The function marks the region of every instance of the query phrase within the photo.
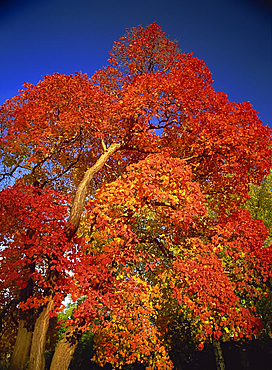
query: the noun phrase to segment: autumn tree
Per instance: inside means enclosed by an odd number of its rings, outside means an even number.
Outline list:
[[[134,258],[133,269],[148,280],[153,290],[153,304],[157,309],[153,317],[157,325],[162,331],[166,330],[171,317],[182,314],[194,330],[195,337],[201,346],[212,336],[217,339],[222,336],[239,338],[244,337],[251,338],[252,334],[257,334],[261,327],[261,322],[256,312],[256,302],[261,298],[263,293],[268,293],[265,282],[270,273],[271,262],[262,248],[268,232],[262,222],[252,220],[248,211],[237,209],[231,214],[216,220],[206,212],[203,196],[197,183],[191,181],[192,175],[179,159],[162,154],[149,156],[139,163],[128,167],[128,173],[118,180],[102,187],[99,191],[95,200],[88,203],[87,212],[92,203],[91,216],[99,215],[99,227],[114,236],[114,231],[107,231],[118,225],[124,225],[138,236],[136,248],[138,254],[149,252],[138,261]],[[119,250],[123,250],[124,240],[120,237],[110,242],[110,247],[119,245]],[[107,355],[112,359],[112,350]]]
[[[263,253],[266,253],[267,257],[271,256],[271,252],[270,248],[272,233],[272,220],[271,216],[272,206],[272,175],[271,171],[264,179],[260,185],[250,184],[249,198],[244,206],[250,211],[252,219],[257,219],[262,220],[265,225],[269,230],[269,234],[264,244]],[[272,335],[272,320],[271,311],[272,304],[271,289],[272,283],[271,278],[266,282],[270,291],[270,294],[265,294],[259,302],[257,306],[257,309],[262,317],[265,331],[271,339]],[[271,265],[271,258],[270,263]]]
[[[57,349],[51,369],[65,369],[69,366],[71,346],[84,331],[92,329],[97,335],[97,361],[101,364],[108,361],[115,365],[141,360],[150,368],[172,368],[162,330],[173,313],[182,311],[196,328],[196,338],[202,345],[209,337],[219,338],[223,332],[249,336],[258,330],[260,323],[249,296],[259,297],[254,282],[262,283],[270,275],[269,254],[261,251],[267,229],[258,221],[253,221],[241,207],[246,202],[249,183],[259,184],[271,168],[270,130],[262,124],[250,103],[230,103],[226,95],[213,90],[211,74],[203,62],[189,54],[183,54],[176,43],[169,40],[154,22],[146,28],[133,28],[114,44],[107,67],[95,73],[92,78],[78,73],[68,76],[57,74],[46,76],[35,85],[26,84],[17,96],[7,101],[1,108],[1,217],[1,283],[5,292],[1,295],[2,318],[6,317],[16,310],[19,318],[18,330],[11,369],[23,369],[30,353],[29,369],[43,368],[43,351],[50,314],[56,314],[66,293],[70,293],[74,300],[84,297],[70,321],[66,336]],[[22,337],[28,345],[21,349]]]

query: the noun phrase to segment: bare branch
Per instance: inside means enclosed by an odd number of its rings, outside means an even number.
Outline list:
[[[80,183],[77,188],[74,199],[68,223],[66,230],[66,234],[69,241],[75,234],[79,226],[80,219],[85,205],[88,189],[90,183],[97,172],[104,166],[107,161],[117,150],[121,148],[122,143],[115,143],[110,146],[99,158],[93,166],[86,171]]]

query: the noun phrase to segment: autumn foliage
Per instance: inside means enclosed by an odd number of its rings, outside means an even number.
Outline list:
[[[71,333],[71,342],[77,340],[83,331],[93,330],[96,340],[96,360],[100,365],[109,362],[116,366],[137,361],[144,362],[148,369],[172,369],[166,335],[171,317],[182,315],[194,330],[195,341],[202,347],[209,338],[250,337],[261,330],[262,322],[255,309],[256,303],[262,296],[270,294],[271,262],[271,246],[262,247],[269,233],[261,221],[252,219],[250,213],[243,208],[248,197],[249,183],[259,184],[271,168],[270,129],[263,125],[249,102],[231,103],[225,94],[214,91],[211,75],[205,64],[191,54],[182,54],[176,42],[171,42],[154,22],[146,28],[133,28],[115,43],[111,52],[108,66],[94,74],[91,79],[80,73],[68,76],[57,74],[46,76],[35,85],[27,83],[17,96],[7,101],[0,109],[1,125],[0,147],[1,151],[0,233],[1,251],[1,318],[7,322],[14,311],[27,322],[27,329],[35,332],[35,322],[50,300],[54,300],[50,316],[62,309],[62,301],[68,293],[78,304],[67,324]]]

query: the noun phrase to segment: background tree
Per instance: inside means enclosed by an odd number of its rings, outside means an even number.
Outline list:
[[[265,225],[269,229],[269,234],[264,244],[264,248],[263,253],[267,253],[267,256],[271,256],[271,251],[270,249],[272,233],[272,220],[271,216],[272,206],[272,175],[271,171],[264,179],[260,185],[250,184],[249,198],[246,203],[245,207],[249,210],[253,219],[257,219],[262,220]],[[271,314],[272,310],[271,283],[271,277],[266,283],[269,289],[268,292],[266,292],[258,303],[257,308],[259,312],[262,317],[266,334],[272,339],[272,318]],[[270,263],[271,265],[271,258]]]
[[[250,212],[253,218],[256,219],[262,220],[267,228],[270,230],[269,235],[265,245],[269,245],[271,241],[272,219],[272,173],[270,172],[264,179],[260,185],[250,184],[249,196],[250,196],[246,203],[246,207]]]

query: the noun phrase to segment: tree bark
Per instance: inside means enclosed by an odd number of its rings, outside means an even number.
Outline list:
[[[121,147],[122,143],[116,143],[111,145],[108,149],[106,149],[93,166],[86,171],[83,178],[79,184],[77,188],[73,202],[71,211],[66,232],[67,239],[70,241],[75,234],[79,226],[80,220],[85,204],[89,185],[95,175],[105,164],[110,157]],[[71,333],[72,329],[68,328],[62,339],[58,343],[51,363],[50,370],[67,370],[78,342],[78,341],[72,344],[67,340],[67,336]]]
[[[30,351],[33,332],[31,322],[32,317],[33,318],[33,310],[25,311],[19,310],[19,324],[15,344],[12,355],[10,369],[12,370],[21,369],[25,369],[29,354]],[[27,283],[26,287],[20,290],[19,299],[18,303],[21,302],[25,302],[29,297],[33,295],[33,291],[34,283],[31,277]],[[35,271],[35,263],[32,262],[26,266],[32,273]],[[34,234],[34,230],[29,229],[26,234],[31,240]]]
[[[72,344],[68,339],[72,332],[72,328],[70,326],[66,331],[61,339],[58,343],[50,366],[50,370],[67,370],[72,359],[75,350],[79,340],[75,340]]]
[[[217,370],[225,370],[225,366],[223,354],[219,339],[213,339],[213,346],[215,355],[216,363]]]
[[[52,309],[54,303],[52,296],[50,296],[47,305],[46,305],[36,321],[33,334],[30,354],[29,365],[28,370],[43,370],[45,366],[45,361],[44,354],[45,350],[46,338],[47,333],[49,324],[49,314]]]
[[[20,320],[14,349],[12,353],[10,368],[10,370],[22,370],[26,369],[26,366],[30,350],[33,332],[29,331],[24,327],[25,323],[25,321],[24,320]]]
[[[99,158],[93,166],[86,171],[83,178],[79,184],[76,191],[72,206],[71,212],[69,218],[68,225],[66,230],[66,234],[69,241],[75,234],[79,226],[81,216],[85,205],[88,188],[92,179],[95,175],[104,165],[111,156],[121,147],[122,143],[115,143],[110,146]]]

